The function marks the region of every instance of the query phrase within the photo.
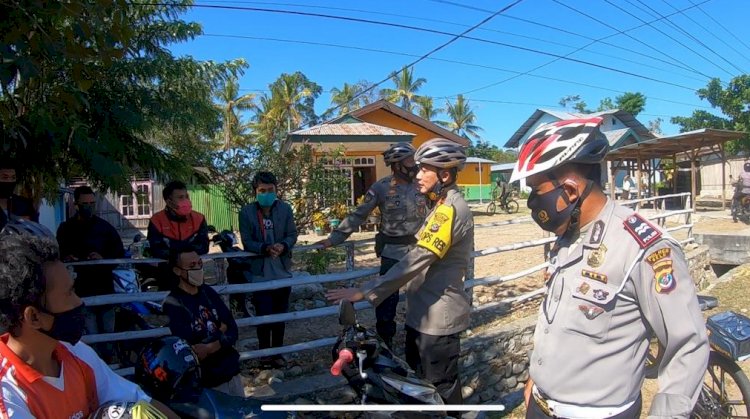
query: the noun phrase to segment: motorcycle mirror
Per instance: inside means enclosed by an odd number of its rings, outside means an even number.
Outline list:
[[[143,238],[141,234],[140,233],[136,233],[133,239],[133,243],[139,243]]]
[[[341,300],[339,304],[339,324],[346,326],[351,326],[356,324],[356,314],[353,305],[350,301],[346,300]]]

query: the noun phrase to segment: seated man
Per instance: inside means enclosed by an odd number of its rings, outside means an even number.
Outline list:
[[[169,318],[169,324],[172,334],[185,340],[191,344],[200,362],[201,370],[201,383],[204,388],[211,388],[235,396],[244,397],[244,388],[239,376],[239,354],[233,347],[239,337],[236,323],[229,309],[214,290],[203,283],[204,276],[202,259],[191,247],[175,251],[170,258],[169,265],[173,274],[179,281],[164,301],[163,308],[164,312]]]
[[[61,255],[64,262],[121,258],[124,256],[124,248],[121,238],[113,226],[103,219],[95,215],[96,196],[90,186],[80,186],[75,189],[74,196],[77,212],[72,218],[62,223],[58,228],[57,235]],[[114,294],[114,287],[112,277],[113,265],[99,265],[95,266],[75,266],[76,277],[75,282],[75,293],[81,297]],[[85,326],[87,334],[108,333],[114,332],[115,322],[115,313],[112,306],[98,306],[85,308]],[[105,344],[95,348],[104,359],[111,363],[111,349]]]
[[[737,222],[737,216],[739,207],[740,207],[742,198],[746,196],[750,195],[750,161],[746,161],[743,166],[743,170],[735,184],[736,185],[732,200],[732,213],[734,222]]]
[[[11,161],[7,159],[0,159],[0,229],[2,229],[8,222],[14,218],[21,218],[34,221],[38,221],[38,214],[34,208],[31,200],[14,194],[17,181],[16,165]]]
[[[0,416],[14,418],[87,418],[102,403],[114,400],[128,402],[148,401],[171,418],[178,417],[164,405],[150,398],[139,387],[116,374],[100,359],[90,347],[79,341],[83,331],[82,311],[83,305],[73,288],[73,280],[59,257],[57,245],[51,232],[39,224],[28,221],[7,224],[0,237],[0,321],[10,332],[0,336],[0,362],[3,366],[0,376],[2,395],[0,402]]]

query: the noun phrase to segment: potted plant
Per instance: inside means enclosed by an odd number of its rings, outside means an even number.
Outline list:
[[[340,223],[349,213],[349,209],[347,205],[342,203],[340,203],[332,206],[330,210],[331,218],[329,218],[329,222],[332,230],[333,229],[337,228]]]
[[[327,224],[326,219],[323,213],[319,212],[315,212],[312,216],[312,222],[314,229],[316,235],[321,236],[325,235],[325,228]]]

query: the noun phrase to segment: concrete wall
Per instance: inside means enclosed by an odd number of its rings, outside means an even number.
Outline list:
[[[712,258],[709,246],[705,245],[691,245],[686,248],[686,257],[688,261],[688,268],[698,291],[705,289],[709,284],[717,279],[716,275],[711,265],[711,260]]]
[[[711,262],[717,264],[740,265],[746,263],[750,263],[750,235],[722,234],[695,234],[696,243],[704,245],[709,249]]]

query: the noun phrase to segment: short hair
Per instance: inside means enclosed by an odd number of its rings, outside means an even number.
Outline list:
[[[27,306],[42,307],[42,298],[46,290],[46,279],[43,272],[43,264],[51,262],[59,261],[59,249],[57,244],[53,239],[26,235],[2,235],[0,239],[0,322],[15,337],[19,336],[23,312]]]
[[[80,186],[75,189],[74,192],[74,198],[75,202],[79,202],[80,196],[86,194],[95,195],[94,191],[93,190],[90,186],[84,185],[85,186]]]
[[[170,267],[178,266],[179,260],[182,255],[186,253],[197,252],[195,248],[187,244],[181,244],[170,250],[169,255],[168,261]]]
[[[595,185],[602,189],[601,166],[599,163],[595,164],[568,163],[553,169],[554,174],[556,175],[564,173],[568,171],[572,171],[576,173],[580,176],[588,180],[593,181]]]
[[[171,181],[166,184],[163,190],[162,194],[164,199],[169,199],[175,190],[187,190],[187,186],[183,181]]]
[[[253,189],[257,188],[259,184],[263,183],[264,184],[272,184],[275,186],[278,184],[277,179],[273,173],[269,172],[263,172],[265,171],[256,173],[252,181],[252,185]]]

